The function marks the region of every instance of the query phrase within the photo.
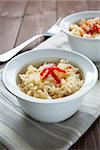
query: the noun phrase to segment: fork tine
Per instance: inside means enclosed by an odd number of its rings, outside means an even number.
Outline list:
[[[62,19],[62,17],[60,17],[56,22],[55,24],[57,24],[55,25],[59,24]]]
[[[52,26],[47,30],[48,31],[44,33],[51,36],[52,36],[60,32],[61,30],[61,28],[59,26],[60,21],[61,23],[62,17],[60,17],[53,26]]]

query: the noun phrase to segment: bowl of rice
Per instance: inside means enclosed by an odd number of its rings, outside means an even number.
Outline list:
[[[33,50],[19,55],[14,58],[7,63],[3,71],[3,82],[5,86],[10,92],[16,96],[24,111],[28,114],[35,119],[39,121],[51,123],[58,122],[62,121],[70,117],[78,110],[81,105],[85,95],[88,93],[95,84],[97,80],[98,75],[97,70],[94,64],[86,57],[82,55],[72,51],[70,51],[59,49],[44,49],[40,50]]]
[[[93,61],[100,61],[100,49],[99,51],[100,43],[100,11],[82,11],[84,12],[79,12],[68,16],[63,19],[60,24],[60,26],[64,32],[64,33],[68,35],[68,41],[71,48],[73,50],[83,54],[90,58]]]

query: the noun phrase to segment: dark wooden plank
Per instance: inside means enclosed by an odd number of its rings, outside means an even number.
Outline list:
[[[20,31],[16,44],[17,45],[22,42],[34,35],[37,34],[41,33],[47,30],[56,20],[56,2],[54,1],[47,1],[41,0],[43,1],[30,1],[26,10],[24,19],[23,20],[23,21]],[[28,47],[26,48],[30,48],[34,45],[32,44]]]
[[[84,0],[85,1],[81,0],[66,0],[60,1],[58,0],[57,3],[57,18],[61,17],[59,16],[64,17],[68,15],[79,11],[83,11],[88,10],[88,6],[86,1]]]
[[[10,49],[12,49],[15,43],[16,38],[18,33],[21,21],[21,18],[6,18],[6,19],[2,17],[1,19],[0,17],[0,54]]]
[[[100,133],[99,135],[100,131],[100,116],[93,124],[85,134],[81,137],[79,141],[77,141],[77,143],[73,145],[70,149],[71,150],[99,150],[100,148]]]
[[[0,54],[8,50],[13,48],[15,44],[16,38],[18,34],[21,23],[22,17],[23,17],[27,2],[19,1],[15,2],[17,1],[0,1],[0,36],[1,34],[0,39]]]
[[[6,146],[2,143],[0,143],[0,150],[10,150],[6,147],[8,146]]]
[[[28,6],[26,11],[26,15],[30,16],[34,16],[34,17],[36,20],[36,27],[37,25],[40,29],[41,27],[41,31],[43,28],[43,31],[47,30],[47,28],[51,26],[53,22],[54,23],[56,19],[56,1],[50,1],[46,0],[48,1],[44,0],[39,1],[33,0],[35,1],[30,2]]]
[[[100,10],[100,1],[98,0],[94,0],[96,1],[92,0],[90,3],[90,0],[87,1],[88,7],[88,9],[91,10]]]
[[[23,16],[24,12],[27,2],[28,1],[22,2],[24,1],[15,1],[11,0],[13,1],[0,1],[0,16],[5,17],[19,17]]]

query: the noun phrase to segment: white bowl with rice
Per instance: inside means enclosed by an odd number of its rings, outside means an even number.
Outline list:
[[[95,84],[97,80],[98,74],[97,70],[94,64],[86,57],[82,55],[75,52],[59,49],[44,49],[40,50],[34,50],[27,52],[24,53],[18,56],[17,56],[8,62],[3,71],[3,82],[5,86],[10,92],[16,96],[22,107],[25,112],[37,120],[50,123],[59,122],[64,120],[70,117],[78,110],[81,105],[85,95],[88,93]]]
[[[100,11],[82,11],[84,12],[80,12],[72,14],[66,17],[61,21],[60,26],[64,32],[68,35],[68,41],[71,48],[73,50],[83,54],[90,58],[92,61],[97,62],[95,61],[100,61]]]

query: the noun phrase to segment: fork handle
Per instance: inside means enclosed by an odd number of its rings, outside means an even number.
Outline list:
[[[24,48],[34,41],[44,36],[44,34],[39,34],[37,35],[36,35],[32,37],[26,41],[22,43],[16,47],[12,49],[7,52],[5,52],[5,53],[0,55],[0,62],[5,62],[9,60],[13,57]]]

